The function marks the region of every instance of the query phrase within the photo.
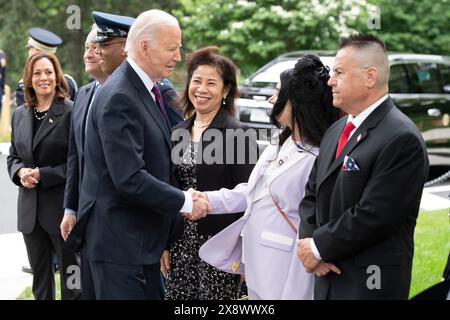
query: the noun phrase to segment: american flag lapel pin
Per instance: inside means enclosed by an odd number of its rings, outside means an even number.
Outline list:
[[[53,122],[52,118],[49,118],[49,123],[52,124],[53,124]]]

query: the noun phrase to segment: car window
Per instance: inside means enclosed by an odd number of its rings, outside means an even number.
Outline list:
[[[421,93],[438,94],[443,92],[442,86],[438,70],[436,63],[421,63],[412,63],[407,65],[408,70],[411,76],[413,93]]]
[[[443,81],[444,86],[450,86],[450,65],[448,65],[440,64],[439,67],[440,71]]]
[[[251,79],[252,83],[258,82],[263,83],[268,83],[270,87],[275,88],[276,83],[279,81],[279,76],[282,71],[295,67],[295,65],[300,57],[297,57],[292,59],[280,61],[269,66],[260,72],[254,75]],[[324,56],[320,58],[322,63],[330,68],[330,75],[332,74],[331,70],[334,63],[334,57],[330,56]]]
[[[277,83],[279,80],[279,76],[282,71],[289,69],[294,67],[297,61],[297,59],[289,60],[279,62],[272,65],[267,68],[261,72],[257,74],[252,78],[252,82]]]
[[[406,70],[403,64],[395,64],[397,65],[392,65],[390,68],[389,91],[391,93],[409,93],[408,78]]]

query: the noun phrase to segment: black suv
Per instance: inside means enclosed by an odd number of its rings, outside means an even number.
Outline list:
[[[408,54],[399,54],[389,54],[390,70],[389,92],[396,106],[411,118],[421,131],[427,144],[431,166],[450,166],[450,57],[434,55]],[[324,64],[332,68],[334,61],[335,52],[323,51],[308,52],[300,51],[282,55],[265,65],[244,81],[240,87],[240,96],[237,103],[239,112],[239,119],[252,127],[266,130],[259,130],[259,142],[264,144],[268,136],[273,133],[274,128],[269,122],[269,115],[272,105],[266,101],[273,93],[281,72],[289,68],[293,68],[298,59],[305,54],[311,53],[319,56]]]

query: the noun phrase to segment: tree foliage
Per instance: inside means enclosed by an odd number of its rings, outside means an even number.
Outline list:
[[[450,0],[425,1],[401,0],[375,0],[370,1],[379,8],[381,15],[381,29],[377,32],[385,41],[387,46],[390,51],[408,52],[450,55]]]
[[[154,8],[158,8],[169,11],[178,6],[178,0],[167,0],[163,1],[151,0],[129,0],[125,1],[109,0],[20,0],[13,1],[6,0],[0,0],[0,46],[5,52],[8,58],[7,79],[8,84],[14,89],[16,84],[21,77],[27,57],[27,52],[25,48],[28,38],[27,30],[32,27],[40,27],[50,30],[62,38],[64,44],[57,50],[57,55],[62,65],[64,72],[72,75],[80,85],[87,82],[87,76],[84,71],[83,56],[85,39],[91,28],[93,22],[92,11],[99,11],[131,16],[135,17],[143,11]],[[70,30],[67,26],[67,21],[70,16],[66,9],[71,5],[79,5],[81,16],[81,29]]]
[[[339,37],[354,32],[371,32],[379,35],[386,41],[389,51],[407,51],[412,52],[450,54],[450,36],[449,32],[450,8],[449,0],[424,1],[402,0],[282,0],[259,0],[255,1],[233,0],[182,0],[183,9],[175,11],[181,21],[188,51],[202,46],[215,44],[219,46],[224,54],[230,56],[238,65],[243,74],[247,75],[279,54],[294,50],[325,49],[336,49]],[[369,29],[368,19],[376,16],[380,25],[381,29]],[[377,11],[381,13],[377,17]]]
[[[205,0],[199,1],[192,0],[182,2],[184,6],[183,10],[175,11],[180,19],[189,50],[208,45],[218,45],[224,54],[230,56],[238,65],[243,74],[247,74],[276,56],[287,51],[317,49],[327,50],[336,48],[337,39],[342,32],[350,32],[357,26],[363,25],[367,19],[365,9],[368,5],[366,1],[362,0],[328,1],[314,0],[286,0],[282,1],[266,0],[253,1]]]
[[[330,50],[336,49],[339,37],[356,31],[376,33],[384,39],[390,51],[406,51],[420,53],[450,54],[450,35],[449,31],[450,11],[450,0],[421,1],[405,0],[259,0],[255,1],[239,0],[129,0],[125,1],[113,0],[0,0],[0,47],[6,52],[8,59],[8,83],[13,86],[20,78],[26,59],[27,28],[38,26],[52,30],[63,39],[64,45],[57,52],[62,63],[64,71],[73,75],[80,84],[87,80],[82,59],[85,38],[93,21],[90,13],[95,10],[133,16],[137,16],[140,12],[153,8],[160,8],[173,13],[179,18],[183,31],[184,50],[189,52],[206,45],[218,45],[222,53],[233,59],[245,77],[278,55],[288,51],[313,49]],[[81,30],[69,30],[65,24],[69,16],[66,12],[69,5],[78,5],[81,10]],[[380,13],[380,30],[369,30],[367,22],[377,9]]]

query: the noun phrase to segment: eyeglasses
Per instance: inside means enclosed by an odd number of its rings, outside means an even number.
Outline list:
[[[127,41],[118,41],[114,42],[111,42],[97,43],[97,47],[100,49],[103,49],[110,45],[120,43],[124,43]]]

